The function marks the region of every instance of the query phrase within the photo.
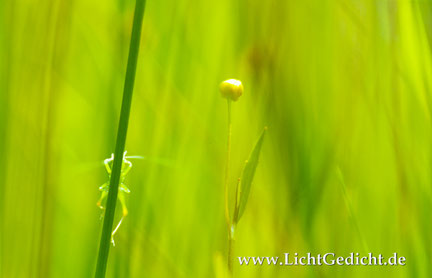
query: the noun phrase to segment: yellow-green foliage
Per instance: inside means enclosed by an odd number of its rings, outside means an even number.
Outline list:
[[[237,277],[431,277],[432,145],[432,70],[431,66],[432,4],[427,1],[386,0],[274,0],[204,1],[147,1],[126,149],[130,155],[143,155],[146,159],[136,161],[126,181],[131,191],[127,198],[129,214],[116,237],[116,247],[111,249],[106,277],[213,277],[222,271],[227,244],[224,216],[223,179],[226,145],[226,105],[218,91],[218,82],[234,76],[243,81],[245,93],[233,110],[231,173],[240,173],[248,154],[263,126],[269,126],[247,205],[237,230],[236,256],[280,256],[284,252],[333,252],[344,255],[350,252],[398,253],[408,258],[406,267],[233,267]],[[0,8],[0,277],[93,277],[102,222],[96,203],[99,197],[98,187],[107,180],[102,160],[113,153],[125,72],[134,1],[44,0],[4,0]],[[238,176],[232,175],[231,185]]]

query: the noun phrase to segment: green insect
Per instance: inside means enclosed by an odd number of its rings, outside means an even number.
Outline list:
[[[126,194],[129,194],[130,192],[129,188],[124,183],[126,176],[132,168],[132,163],[126,159],[130,158],[143,158],[139,156],[126,156],[126,150],[123,155],[123,159],[121,173],[120,177],[119,186],[118,198],[122,207],[122,216],[120,220],[115,228],[112,233],[111,240],[114,247],[115,245],[114,236],[117,231],[122,223],[123,219],[128,215],[128,210],[126,204]],[[101,218],[104,216],[105,208],[102,204],[108,195],[111,176],[112,170],[112,166],[114,159],[114,154],[112,154],[111,157],[104,160],[104,164],[109,176],[109,180],[98,188],[101,192],[101,196],[97,203],[98,207],[103,210]]]

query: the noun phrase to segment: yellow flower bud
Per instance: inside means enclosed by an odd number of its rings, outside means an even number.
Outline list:
[[[235,101],[239,100],[238,99],[243,93],[244,88],[240,80],[232,79],[231,79],[223,81],[220,85],[220,90],[222,97]]]

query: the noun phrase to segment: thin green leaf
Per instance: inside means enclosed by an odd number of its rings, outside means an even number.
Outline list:
[[[104,278],[106,273],[113,224],[116,205],[120,178],[127,133],[132,98],[140,43],[142,24],[146,0],[136,0],[135,10],[133,22],[127,66],[123,93],[123,97],[120,115],[112,172],[111,177],[102,232],[100,240],[100,244],[98,258],[96,268],[95,278]]]
[[[259,160],[260,153],[265,133],[268,128],[264,128],[255,146],[252,151],[248,160],[247,160],[243,169],[242,175],[237,189],[237,203],[236,210],[234,214],[234,223],[237,223],[240,219],[244,212],[248,199],[251,187],[255,173]]]

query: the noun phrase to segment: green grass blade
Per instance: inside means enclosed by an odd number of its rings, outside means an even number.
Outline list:
[[[141,33],[143,17],[145,8],[145,0],[137,0],[136,3],[129,52],[126,74],[124,86],[123,97],[115,150],[113,166],[110,184],[110,188],[107,200],[106,209],[100,243],[99,252],[95,276],[97,278],[101,278],[105,277],[109,252],[111,235],[112,231],[119,184],[120,179],[123,155],[125,147],[133,90],[135,78],[136,68],[138,57]]]
[[[234,223],[237,223],[240,219],[244,212],[248,199],[251,187],[255,173],[259,160],[260,153],[263,141],[267,128],[265,128],[262,132],[245,165],[242,174],[237,190],[237,204],[234,215],[233,220]]]

